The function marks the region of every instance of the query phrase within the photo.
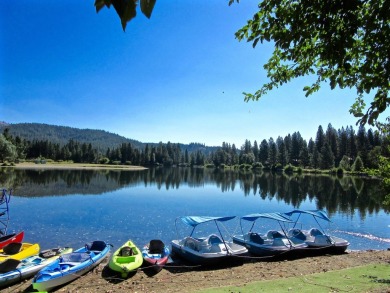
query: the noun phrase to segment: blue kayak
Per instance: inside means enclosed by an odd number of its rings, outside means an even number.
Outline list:
[[[31,256],[20,261],[15,259],[10,258],[0,264],[0,288],[6,287],[23,280],[32,277],[39,271],[52,262],[57,259],[63,254],[71,253],[74,249],[66,247],[64,248],[55,248],[46,250],[38,255]]]
[[[91,243],[87,244],[83,247],[71,253],[65,254],[37,273],[32,282],[33,289],[40,291],[49,291],[57,287],[70,282],[90,271],[101,263],[110,251],[111,245],[103,241],[94,241]]]

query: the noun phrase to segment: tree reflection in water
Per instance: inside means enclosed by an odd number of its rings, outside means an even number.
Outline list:
[[[199,168],[155,168],[139,171],[103,170],[30,170],[7,168],[0,168],[0,185],[6,188],[13,188],[17,196],[37,197],[42,196],[55,196],[75,194],[91,194],[96,195],[121,189],[127,187],[143,185],[148,186],[155,186],[159,189],[177,189],[182,185],[195,188],[201,187],[207,184],[214,184],[224,192],[239,189],[243,191],[244,196],[258,196],[263,200],[277,199],[298,208],[306,200],[315,201],[318,209],[326,209],[330,216],[336,212],[340,212],[352,215],[357,209],[363,219],[368,214],[376,213],[383,209],[384,194],[381,190],[379,180],[369,178],[346,176],[341,177],[326,175],[300,174],[287,175],[283,173],[261,172],[248,172],[232,170],[219,170]]]

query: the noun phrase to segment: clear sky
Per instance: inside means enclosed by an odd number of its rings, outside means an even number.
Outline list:
[[[257,1],[245,1],[228,7],[228,0],[195,1],[185,0],[157,0],[151,19],[147,19],[137,7],[137,17],[129,23],[124,33],[114,7],[96,13],[93,0],[70,0],[64,1],[42,0],[1,0],[0,5],[0,121],[11,123],[32,122],[91,129],[101,129],[143,142],[204,143],[210,146],[221,146],[222,142],[233,143],[239,148],[248,139],[252,142],[286,135],[299,131],[304,139],[314,138],[320,124],[325,130],[330,122],[336,129],[355,124],[357,119],[348,113],[350,106],[354,101],[354,91],[331,91],[327,85],[314,95],[306,99],[302,87],[311,83],[309,78],[297,80],[274,91],[256,102],[244,102],[243,92],[255,92],[267,80],[265,71],[262,66],[270,56],[273,48],[272,44],[258,44],[254,50],[250,43],[238,42],[234,35],[257,10]]]

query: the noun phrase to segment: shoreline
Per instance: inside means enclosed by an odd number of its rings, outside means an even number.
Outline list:
[[[127,165],[114,165],[82,163],[51,163],[53,162],[42,164],[38,164],[31,162],[26,162],[22,163],[19,163],[14,166],[1,166],[5,168],[28,169],[37,169],[41,170],[48,169],[52,170],[52,169],[75,170],[112,170],[135,171],[144,170],[149,169],[141,166]]]
[[[97,268],[66,285],[57,289],[56,292],[81,292],[85,293],[94,292],[162,292],[192,292],[228,286],[237,286],[241,288],[240,292],[245,292],[245,285],[258,281],[277,280],[293,277],[302,277],[318,273],[340,270],[373,264],[381,264],[390,265],[390,250],[367,250],[365,251],[351,251],[338,255],[327,255],[307,257],[290,260],[267,261],[251,260],[246,260],[243,264],[234,266],[226,266],[219,268],[201,268],[197,266],[186,266],[178,264],[168,264],[158,274],[152,275],[141,269],[125,280],[121,279],[110,273],[107,267],[109,256]],[[31,286],[31,278],[21,283],[5,288],[3,292],[30,292]]]

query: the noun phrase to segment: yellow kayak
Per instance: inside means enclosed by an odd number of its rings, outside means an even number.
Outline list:
[[[142,265],[143,261],[143,257],[141,252],[139,248],[130,240],[125,243],[118,249],[113,253],[111,258],[109,262],[109,268],[121,274],[122,278],[128,277],[129,273],[136,270]]]
[[[34,255],[26,258],[21,261],[10,258],[0,263],[0,289],[22,281],[35,275],[39,271],[57,259],[64,254],[71,253],[74,249],[67,247],[63,248],[54,248],[42,251],[39,255]]]
[[[25,243],[21,243],[15,242],[16,243],[11,243],[0,249],[0,262],[2,262],[10,258],[18,260],[21,260],[31,256],[39,254],[40,248],[38,244]]]

